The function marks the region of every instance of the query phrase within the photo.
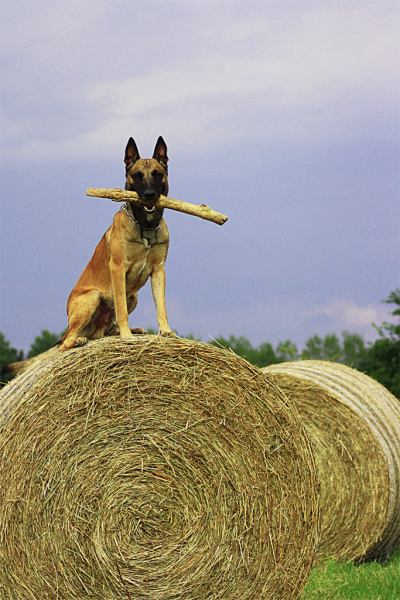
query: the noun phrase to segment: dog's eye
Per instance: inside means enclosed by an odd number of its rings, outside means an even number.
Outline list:
[[[143,180],[144,176],[143,172],[138,171],[136,172],[135,172],[133,176],[135,181],[137,182],[141,182]]]
[[[154,180],[160,180],[162,177],[162,173],[160,171],[154,170],[153,170],[151,174]]]

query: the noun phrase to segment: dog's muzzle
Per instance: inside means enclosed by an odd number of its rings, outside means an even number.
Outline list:
[[[149,191],[144,193],[142,197],[144,210],[148,213],[150,213],[154,212],[158,198],[158,196],[155,192]]]

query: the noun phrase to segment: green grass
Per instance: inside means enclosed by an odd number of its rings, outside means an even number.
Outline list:
[[[323,566],[314,568],[303,593],[302,600],[400,600],[400,551],[385,565],[374,562],[357,565],[350,563],[341,563],[330,561]]]

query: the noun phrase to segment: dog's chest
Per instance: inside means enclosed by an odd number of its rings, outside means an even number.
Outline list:
[[[155,230],[144,229],[140,227],[138,223],[132,223],[128,218],[125,222],[125,234],[120,247],[121,252],[124,260],[125,268],[126,291],[128,295],[135,292],[145,284],[149,278],[152,272],[158,265],[162,265],[165,261],[168,249],[168,230],[164,221],[161,222],[161,226]]]
[[[151,248],[138,244],[139,248],[137,248],[135,252],[130,252],[131,256],[127,255],[126,283],[127,291],[139,287],[145,283],[149,277],[152,269],[151,264],[151,255],[150,257]]]
[[[134,244],[135,248],[131,248],[127,256],[126,281],[126,286],[127,292],[136,291],[146,283],[150,276],[154,267],[160,259],[160,252],[162,249],[159,245],[151,246],[146,243]]]

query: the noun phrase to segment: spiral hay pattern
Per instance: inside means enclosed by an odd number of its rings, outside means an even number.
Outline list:
[[[58,354],[30,368],[0,392],[0,597],[4,599],[126,600],[283,599],[299,598],[315,554],[318,520],[315,467],[309,442],[285,396],[256,369],[232,353],[193,341],[144,336],[128,341],[109,338],[90,343],[85,347]]]
[[[321,511],[322,515],[321,540],[318,553],[320,558],[344,558],[356,560],[373,559],[384,559],[400,544],[400,403],[388,390],[371,378],[347,366],[325,361],[306,360],[275,365],[263,369],[269,380],[277,385],[295,402],[314,449],[321,486]]]

